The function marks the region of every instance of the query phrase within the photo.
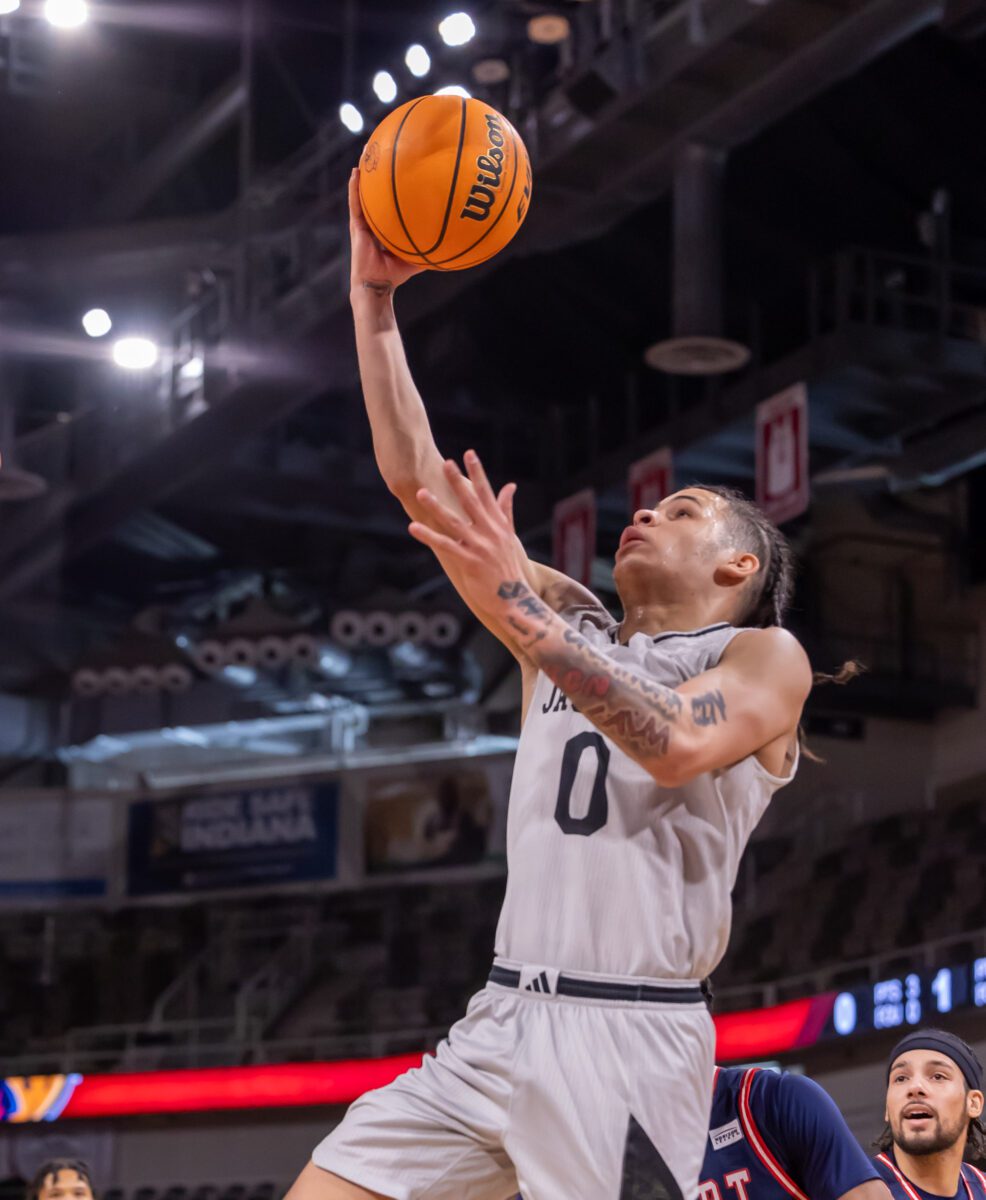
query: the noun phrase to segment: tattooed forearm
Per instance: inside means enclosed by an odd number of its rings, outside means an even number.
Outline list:
[[[506,581],[499,586],[497,594],[500,599],[507,602],[506,623],[518,636],[518,644],[522,650],[528,651],[538,642],[544,640],[547,635],[547,627],[554,615],[551,609],[521,581]]]
[[[642,765],[668,754],[673,748],[674,730],[683,714],[683,699],[676,691],[644,676],[642,672],[620,665],[594,648],[585,638],[571,628],[522,581],[512,580],[501,583],[496,594],[503,607],[501,619],[518,637],[519,644],[556,687],[572,701],[574,707]],[[692,712],[694,724],[711,724],[725,719],[725,705],[720,693],[710,693],[693,704]]]
[[[715,725],[727,720],[725,701],[720,690],[714,690],[692,699],[691,705],[692,717],[695,724],[699,726]]]

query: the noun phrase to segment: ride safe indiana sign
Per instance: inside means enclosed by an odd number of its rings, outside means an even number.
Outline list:
[[[172,894],[266,886],[302,881],[333,879],[337,873],[338,782],[330,781],[134,802],[130,807],[128,829],[128,893],[133,896]]]

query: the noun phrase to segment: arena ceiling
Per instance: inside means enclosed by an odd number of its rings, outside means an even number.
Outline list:
[[[614,28],[599,42],[600,3],[520,1],[475,6],[481,39],[459,51],[439,51],[433,29],[446,7],[421,1],[253,0],[251,54],[243,59],[243,6],[228,0],[110,6],[93,3],[91,25],[71,35],[49,30],[31,6],[0,21],[0,155],[0,337],[8,427],[3,458],[45,478],[45,495],[4,505],[0,530],[0,686],[7,692],[57,694],[79,663],[119,645],[161,611],[223,609],[222,597],[244,584],[286,612],[435,594],[432,560],[407,538],[401,512],[376,477],[358,394],[346,304],[342,181],[362,142],[339,129],[337,105],[351,96],[375,119],[367,81],[378,67],[398,68],[409,41],[436,46],[435,79],[465,82],[477,57],[504,57],[514,74],[489,97],[514,114],[535,156],[535,208],[509,256],[477,271],[415,281],[398,300],[414,369],[445,452],[477,446],[497,476],[519,479],[521,525],[543,555],[551,502],[591,481],[602,490],[601,555],[609,554],[624,520],[621,484],[628,461],[669,440],[680,450],[680,474],[752,486],[751,410],[757,400],[796,378],[813,379],[813,464],[817,472],[918,487],[976,466],[986,374],[974,313],[986,297],[974,272],[962,276],[960,304],[941,329],[935,306],[884,305],[888,293],[933,292],[942,261],[986,269],[986,180],[978,166],[986,70],[986,5],[968,0],[714,0],[605,6]],[[691,140],[722,149],[723,331],[753,348],[753,366],[722,380],[677,381],[648,370],[642,352],[672,328],[675,296],[669,191],[680,146]],[[165,393],[109,368],[79,331],[79,314],[97,303],[136,329],[167,329],[181,310],[224,288],[250,316],[226,323],[208,343],[205,395]],[[568,15],[583,51],[572,64],[526,40],[525,21],[548,10]],[[876,247],[887,256],[842,260],[861,273],[842,294],[834,256],[853,247]],[[843,301],[873,319],[840,324]],[[246,227],[239,198],[244,180],[251,198]]]

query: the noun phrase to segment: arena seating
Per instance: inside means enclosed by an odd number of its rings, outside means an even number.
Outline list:
[[[465,883],[417,884],[305,897],[270,897],[258,902],[108,914],[60,912],[46,935],[43,916],[0,919],[0,1052],[48,1051],[74,1026],[149,1021],[156,1000],[196,954],[210,962],[212,940],[232,947],[224,965],[211,964],[196,993],[193,1019],[233,1018],[239,985],[302,924],[315,931],[313,964],[294,994],[260,1031],[260,1043],[228,1042],[208,1062],[248,1061],[260,1054],[294,1058],[415,1050],[432,1043],[459,1015],[487,973],[504,879],[499,877]],[[748,1006],[767,982],[780,1000],[867,978],[867,959],[878,954],[892,971],[892,952],[947,938],[954,941],[935,952],[944,966],[980,951],[954,942],[955,935],[982,930],[986,888],[986,805],[974,798],[949,809],[902,813],[843,831],[836,840],[817,847],[804,838],[766,838],[751,844],[736,890],[734,928],[729,950],[714,978],[720,1009]],[[147,1068],[189,1065],[160,1022],[142,1038],[139,1062],[105,1057],[87,1069]],[[58,973],[45,978],[45,936],[58,941]],[[126,979],[117,978],[112,965],[125,959],[135,964]],[[238,1197],[172,1196],[166,1200],[232,1200]],[[235,944],[228,940],[231,928],[243,934]]]
[[[729,951],[715,978],[720,988],[756,981],[781,980],[873,956],[982,929],[986,894],[986,802],[971,800],[949,810],[899,814],[847,830],[839,843],[812,855],[809,848],[785,839],[764,840],[750,847],[752,869],[745,869],[736,892],[734,931]],[[942,950],[945,961],[963,957],[958,946]],[[849,966],[841,983],[860,973]]]

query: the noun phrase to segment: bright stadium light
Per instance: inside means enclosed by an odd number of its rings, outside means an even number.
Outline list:
[[[431,66],[431,58],[425,47],[419,44],[413,44],[408,49],[405,56],[405,63],[409,71],[417,78],[421,78],[428,74]]]
[[[438,26],[439,34],[446,45],[453,47],[461,46],[469,42],[476,35],[476,27],[471,17],[466,12],[455,12],[444,18]]]
[[[471,98],[471,93],[465,88],[460,85],[448,85],[437,90],[434,95],[447,95],[458,96],[466,99]]]
[[[18,10],[20,6],[20,0],[0,0],[0,16],[12,14]]]
[[[179,377],[186,382],[194,382],[202,379],[204,375],[204,362],[201,356],[194,356],[185,362],[179,369]]]
[[[340,119],[345,127],[352,133],[356,134],[362,131],[364,127],[364,121],[362,115],[355,105],[349,102],[345,102],[340,106],[339,113]]]
[[[375,74],[372,84],[374,92],[380,101],[390,104],[397,96],[397,85],[393,76],[388,71],[382,70]]]
[[[92,338],[101,338],[112,330],[112,321],[106,310],[99,308],[88,310],[82,317],[82,323],[85,333]]]
[[[88,5],[85,0],[45,0],[44,15],[48,22],[54,27],[68,29],[77,28],[86,23],[88,19]]]
[[[136,336],[120,338],[113,346],[113,360],[121,368],[131,370],[145,370],[155,365],[159,355],[158,347],[148,338]]]

